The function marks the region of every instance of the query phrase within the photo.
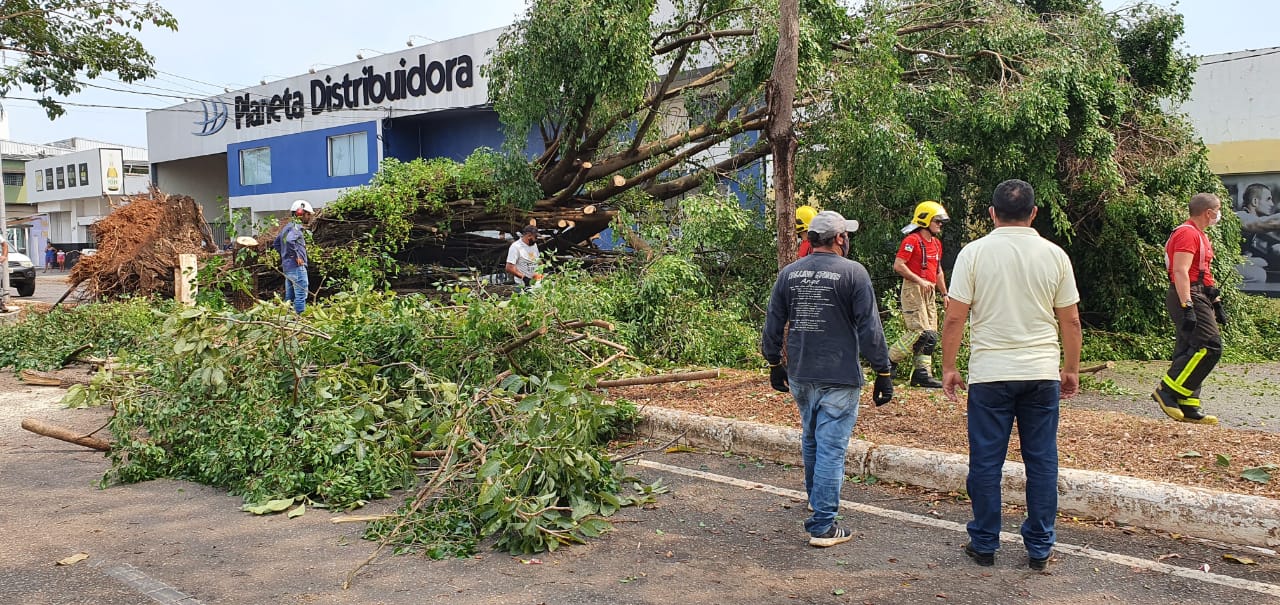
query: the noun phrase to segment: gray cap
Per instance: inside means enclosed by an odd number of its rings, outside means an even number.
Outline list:
[[[809,226],[809,231],[816,234],[822,238],[832,237],[843,232],[851,233],[857,231],[859,224],[857,220],[847,220],[840,214],[834,211],[821,211],[813,218]]]
[[[537,227],[533,225],[526,225],[521,229],[520,234],[533,234],[537,235],[539,233]]]

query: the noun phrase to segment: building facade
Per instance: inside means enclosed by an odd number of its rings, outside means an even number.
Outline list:
[[[166,193],[189,195],[201,203],[209,222],[230,222],[228,211],[256,220],[283,213],[295,199],[304,199],[321,208],[345,190],[369,183],[381,160],[446,157],[461,161],[479,147],[500,148],[504,142],[497,115],[488,103],[488,85],[479,68],[502,30],[497,29],[410,49],[147,113],[148,146],[155,184]]]
[[[1274,101],[1280,97],[1280,47],[1206,56],[1201,58],[1189,99],[1181,107],[1198,131],[1207,147],[1210,166],[1222,179],[1231,199],[1223,201],[1241,220],[1243,231],[1241,252],[1246,261],[1238,269],[1245,279],[1242,291],[1280,297],[1280,208],[1274,203],[1280,196],[1280,105]]]

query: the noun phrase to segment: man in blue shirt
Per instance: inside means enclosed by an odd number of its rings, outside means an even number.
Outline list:
[[[813,515],[804,523],[813,547],[829,547],[849,540],[853,535],[836,524],[844,473],[846,450],[857,415],[863,377],[858,355],[865,356],[877,373],[872,397],[877,406],[891,401],[893,388],[888,351],[869,274],[863,265],[845,258],[858,223],[831,211],[822,211],[811,220],[807,237],[813,245],[813,252],[782,269],[772,290],[762,341],[763,355],[770,365],[773,389],[791,393],[799,409],[802,425],[802,451],[806,486]],[[785,332],[785,366],[783,354]]]
[[[308,261],[304,228],[304,224],[309,222],[314,215],[314,211],[310,203],[304,200],[295,200],[290,207],[291,219],[278,234],[273,245],[281,257],[282,271],[285,277],[285,300],[292,303],[296,313],[301,314],[305,309],[309,286],[307,267]]]

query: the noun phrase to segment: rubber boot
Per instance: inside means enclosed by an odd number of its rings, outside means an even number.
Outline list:
[[[1186,398],[1179,406],[1183,416],[1182,421],[1190,423],[1213,425],[1218,424],[1218,420],[1215,416],[1203,414],[1201,410],[1199,399]]]
[[[1184,421],[1184,415],[1176,395],[1161,383],[1152,394],[1152,398],[1166,415],[1175,420],[1180,421]]]
[[[921,368],[917,368],[911,376],[910,385],[914,387],[931,388],[940,388],[943,386],[941,382],[932,377],[927,369]]]

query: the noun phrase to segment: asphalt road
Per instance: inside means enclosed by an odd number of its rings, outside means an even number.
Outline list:
[[[67,287],[66,278],[68,271],[52,271],[45,273],[42,268],[37,268],[37,279],[35,292],[32,297],[18,297],[16,289],[11,288],[9,294],[11,302],[19,303],[26,301],[54,303],[63,295]]]
[[[1004,603],[1264,604],[1280,602],[1280,560],[1257,551],[1080,520],[1062,519],[1057,556],[1046,574],[1029,571],[1020,542],[1006,542],[993,568],[978,567],[961,554],[968,505],[955,495],[928,493],[898,485],[847,483],[842,524],[856,532],[854,541],[828,549],[809,548],[803,530],[802,474],[799,469],[717,453],[647,453],[629,470],[645,483],[661,480],[669,489],[653,507],[626,509],[615,517],[615,530],[587,544],[536,555],[512,556],[486,549],[472,559],[432,561],[416,556],[382,555],[343,590],[345,575],[373,552],[374,544],[361,539],[362,524],[333,524],[329,512],[314,508],[296,519],[239,513],[240,500],[214,488],[167,479],[99,489],[97,483],[109,466],[103,455],[20,430],[21,417],[33,416],[87,433],[102,426],[107,410],[69,410],[58,407],[59,388],[18,386],[8,379],[0,393],[0,524],[7,538],[0,546],[0,604],[288,603],[627,604],[813,603],[896,604],[941,603],[975,604]],[[362,514],[382,513],[400,502],[396,499],[372,503]],[[1012,509],[1005,514],[1006,529],[1015,532],[1021,517]],[[1226,563],[1224,554],[1249,557],[1255,565]],[[54,563],[81,552],[89,558],[61,567]]]

